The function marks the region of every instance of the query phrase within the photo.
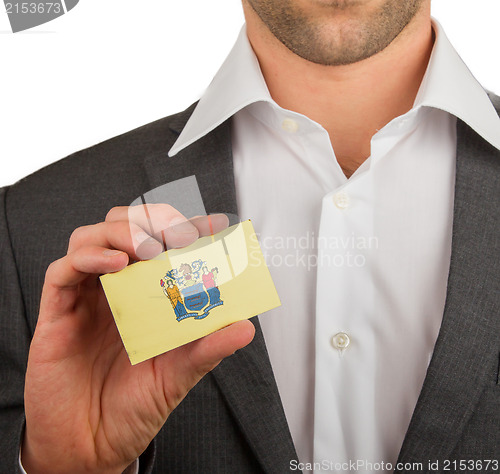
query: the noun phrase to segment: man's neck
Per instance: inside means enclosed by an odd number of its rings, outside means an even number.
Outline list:
[[[342,66],[322,66],[303,59],[292,52],[274,37],[253,11],[245,11],[247,22],[247,34],[258,59],[271,96],[282,107],[302,114],[322,125],[328,133],[338,161],[347,177],[351,176],[354,172],[370,155],[370,142],[373,135],[393,119],[411,109],[427,66],[432,48],[433,38],[429,11],[420,11],[396,39],[383,51],[369,58],[354,64]]]

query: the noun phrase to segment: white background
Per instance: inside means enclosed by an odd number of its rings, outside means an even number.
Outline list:
[[[12,183],[34,171],[73,152],[185,108],[201,95],[232,46],[243,22],[240,0],[135,0],[80,0],[79,4],[67,14],[51,22],[26,32],[12,34],[3,6],[0,1],[0,92],[0,186]],[[499,28],[500,0],[433,0],[433,14],[441,22],[452,42],[480,82],[495,93],[500,93]]]

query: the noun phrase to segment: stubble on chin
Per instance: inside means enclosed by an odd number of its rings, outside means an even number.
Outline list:
[[[313,14],[300,6],[293,0],[246,0],[250,6],[276,38],[295,54],[311,62],[327,66],[346,65],[364,60],[382,51],[398,36],[418,12],[424,0],[386,0],[379,5],[366,8],[371,2],[356,0],[315,0],[314,6],[324,10],[324,14]]]

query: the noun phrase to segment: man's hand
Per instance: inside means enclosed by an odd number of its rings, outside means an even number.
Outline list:
[[[71,237],[67,255],[49,266],[46,274],[38,322],[30,350],[25,389],[26,428],[22,451],[22,462],[28,474],[45,473],[120,473],[143,452],[174,409],[197,382],[223,359],[249,343],[254,335],[253,325],[247,321],[238,322],[206,337],[134,366],[130,364],[98,278],[100,274],[119,271],[132,261],[152,258],[163,251],[163,245],[182,247],[194,242],[200,235],[208,235],[227,227],[227,218],[221,215],[187,221],[172,207],[164,205],[113,208],[102,223],[77,229]]]

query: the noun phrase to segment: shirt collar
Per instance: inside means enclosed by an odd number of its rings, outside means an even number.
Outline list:
[[[443,110],[457,117],[468,125],[493,146],[500,150],[500,119],[487,94],[483,88],[471,73],[449,41],[441,25],[433,18],[433,26],[436,38],[428,66],[413,107],[424,106],[432,107]]]
[[[240,110],[253,103],[262,101],[273,102],[262,74],[257,58],[254,53],[246,34],[246,29],[244,25],[237,39],[236,43],[199,102],[174,145],[169,152],[169,156],[173,156],[186,147],[193,143],[213,130]]]
[[[414,108],[432,107],[444,110],[465,122],[487,141],[500,150],[500,119],[486,93],[464,63],[449,41],[439,23],[433,19],[433,26],[436,36],[435,42],[428,66],[414,104]],[[169,156],[173,156],[213,130],[240,110],[255,102],[268,102],[274,104],[262,75],[258,61],[247,37],[244,25],[232,50],[197,105],[194,111],[180,135],[169,152]]]

